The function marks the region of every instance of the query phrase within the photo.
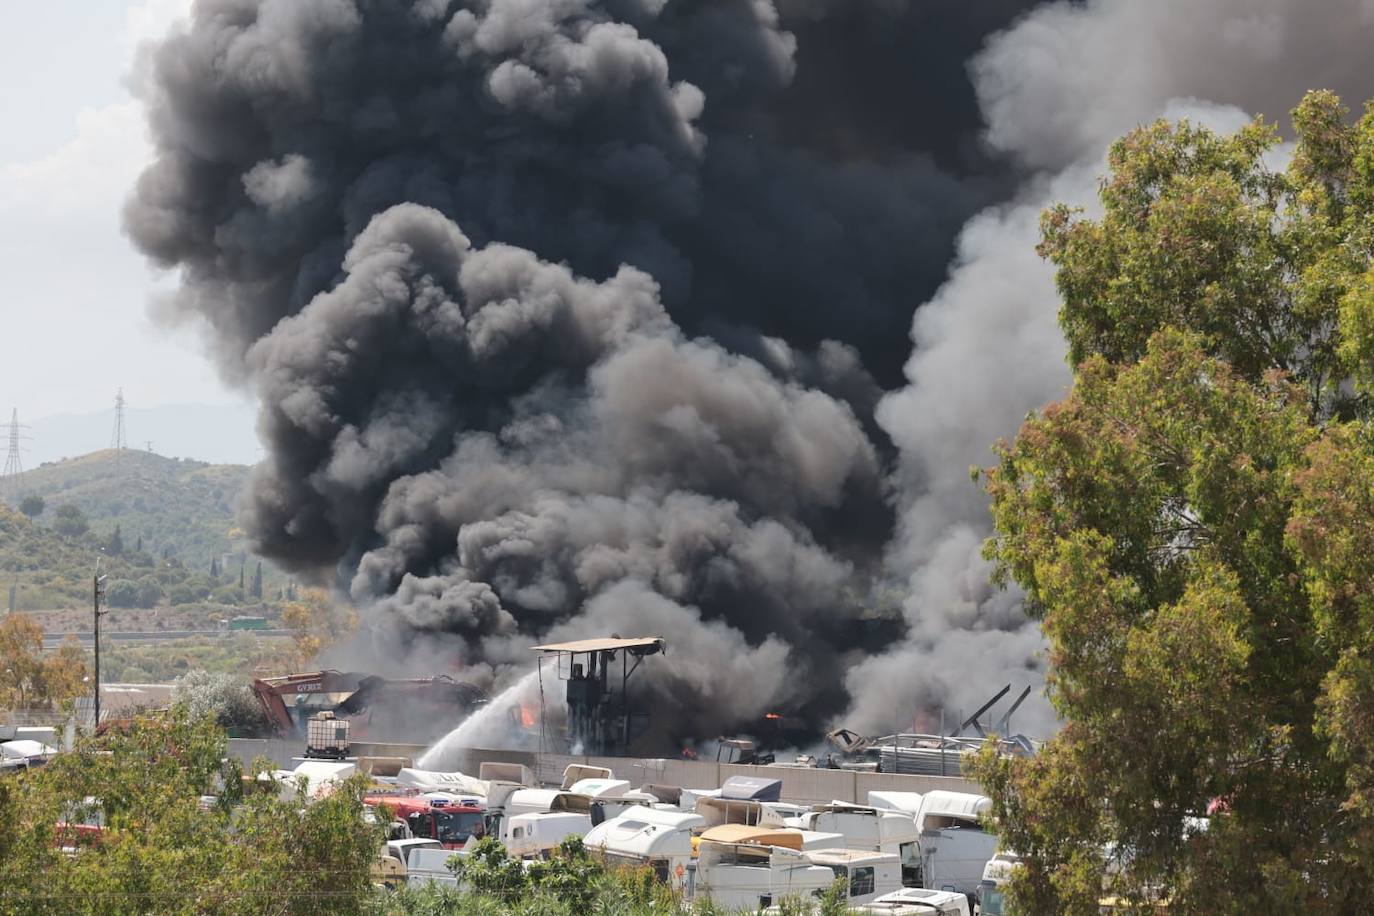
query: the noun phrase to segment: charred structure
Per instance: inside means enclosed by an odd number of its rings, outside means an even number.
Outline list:
[[[574,754],[598,755],[628,755],[633,742],[649,730],[650,710],[636,710],[631,703],[629,681],[645,658],[666,651],[665,639],[657,637],[629,638],[611,637],[537,646],[535,650],[553,657],[555,675],[565,683],[568,744]]]
[[[390,680],[362,673],[326,670],[253,680],[252,689],[262,707],[265,719],[277,734],[286,737],[306,737],[312,717],[323,713],[349,723],[352,739],[374,741],[426,741],[436,738],[487,702],[487,693],[474,685],[442,677],[402,680]]]

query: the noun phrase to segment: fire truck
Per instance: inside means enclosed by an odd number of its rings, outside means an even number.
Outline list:
[[[366,796],[364,804],[375,809],[384,807],[390,810],[392,818],[406,822],[414,839],[436,839],[447,849],[460,849],[474,833],[479,838],[485,834],[484,809],[478,805],[445,803],[423,797],[391,796]]]

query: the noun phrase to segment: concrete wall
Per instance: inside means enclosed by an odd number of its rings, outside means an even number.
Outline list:
[[[232,738],[228,740],[230,756],[238,760],[247,768],[257,757],[265,757],[274,762],[279,769],[294,769],[295,765],[293,758],[302,756],[304,752],[304,742],[298,740],[276,739],[254,739]]]
[[[865,773],[856,771],[786,767],[760,767],[674,759],[600,758],[508,750],[466,749],[457,752],[454,769],[476,777],[483,762],[491,761],[523,764],[531,769],[539,783],[554,785],[560,784],[566,766],[576,763],[610,768],[618,778],[626,779],[636,786],[647,783],[706,789],[719,787],[730,776],[741,775],[783,780],[782,796],[785,800],[806,804],[826,803],[834,800],[867,804],[869,790],[924,792],[935,790],[982,793],[977,783],[961,777],[947,777]],[[292,759],[303,755],[304,747],[300,740],[264,739],[230,739],[230,753],[247,764],[256,756],[267,756],[283,768],[295,768]],[[396,757],[417,761],[426,748],[418,744],[354,743],[353,752],[360,757]]]

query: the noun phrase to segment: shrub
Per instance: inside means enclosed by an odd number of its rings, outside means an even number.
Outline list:
[[[194,720],[211,716],[223,727],[255,730],[266,726],[266,721],[259,703],[246,679],[228,674],[211,674],[202,669],[190,670],[174,682],[172,696],[174,705],[184,706]]]
[[[83,513],[75,505],[65,504],[56,508],[53,528],[59,533],[71,537],[79,537],[88,531],[89,526]]]
[[[110,607],[119,608],[130,608],[139,607],[139,584],[129,579],[115,579],[108,584],[106,591],[106,602]]]

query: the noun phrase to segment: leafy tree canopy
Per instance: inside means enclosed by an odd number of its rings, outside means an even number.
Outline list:
[[[14,612],[0,619],[0,708],[13,709],[58,708],[85,691],[84,679],[87,675],[86,652],[78,643],[69,639],[47,656],[43,652],[43,631],[37,622],[24,613]]]
[[[1273,166],[1276,131],[1259,121],[1228,138],[1194,125],[1158,123],[1133,132],[1112,148],[1097,221],[1058,206],[1045,213],[1040,251],[1055,263],[1075,381],[1070,397],[1030,418],[987,475],[997,532],[985,548],[1003,577],[1021,586],[1050,643],[1050,693],[1066,725],[1037,758],[980,764],[1005,844],[1025,857],[1011,892],[1026,912],[1094,913],[1104,891],[1138,901],[1169,899],[1183,911],[1342,912],[1374,890],[1374,453],[1369,394],[1374,368],[1374,114],[1351,125],[1334,94],[1311,93],[1294,113],[1297,145],[1285,170]]]
[[[242,771],[226,757],[225,735],[209,723],[178,714],[137,720],[125,731],[83,741],[74,752],[59,754],[46,767],[0,781],[0,914],[244,913],[323,914],[371,912],[376,900],[368,870],[381,842],[380,829],[360,816],[366,780],[359,776],[318,801],[243,790]],[[103,823],[98,837],[59,824]],[[213,805],[200,803],[206,794],[217,797]],[[62,850],[76,844],[75,855]]]
[[[84,515],[79,508],[70,504],[65,504],[58,507],[55,511],[55,520],[52,527],[60,533],[72,537],[80,536],[88,530],[89,526]]]

